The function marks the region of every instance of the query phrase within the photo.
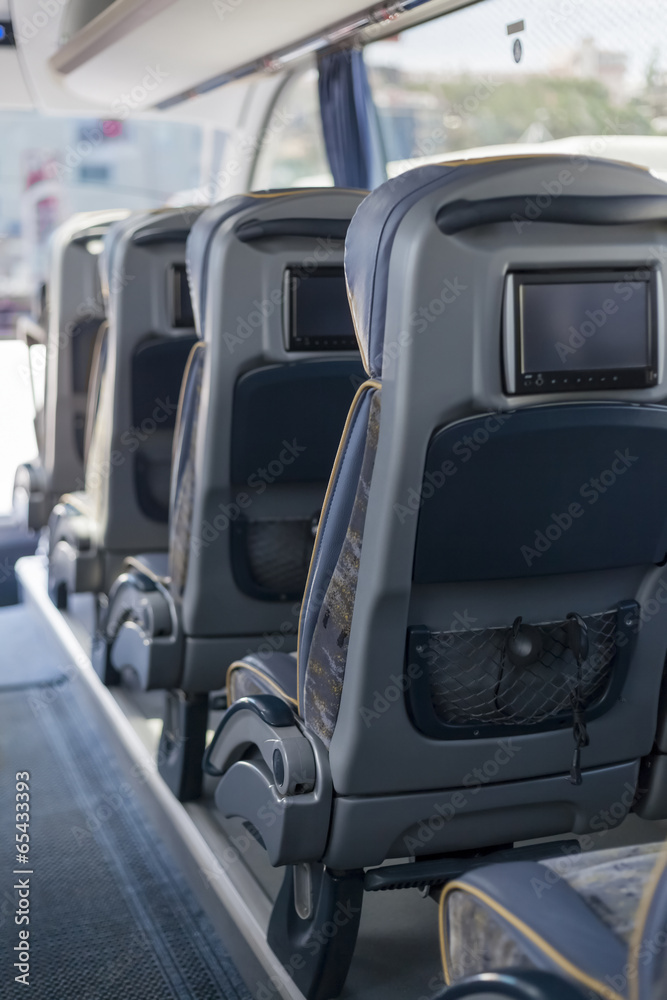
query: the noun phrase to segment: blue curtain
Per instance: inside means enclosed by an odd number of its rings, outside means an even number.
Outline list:
[[[370,111],[372,99],[362,52],[356,49],[331,52],[320,57],[318,65],[319,71],[319,97],[325,145],[334,180],[335,186],[369,189],[377,182],[373,151],[374,145]]]

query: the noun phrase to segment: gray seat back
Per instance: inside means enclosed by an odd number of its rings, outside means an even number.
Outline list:
[[[41,446],[46,488],[55,496],[83,487],[84,431],[87,395],[94,341],[104,316],[99,277],[99,251],[101,243],[111,224],[126,217],[127,211],[115,211],[80,213],[72,217],[55,232],[52,239],[48,288],[48,327],[46,345],[46,374]]]
[[[356,327],[369,378],[353,404],[323,511],[300,623],[298,663],[300,711],[312,732],[328,745],[336,793],[349,796],[401,795],[428,789],[459,789],[460,834],[469,845],[489,843],[481,802],[490,786],[570,774],[577,724],[586,723],[589,743],[580,750],[585,788],[591,802],[615,768],[618,795],[625,780],[636,782],[639,760],[652,749],[667,640],[667,618],[657,612],[667,541],[667,391],[664,372],[664,255],[660,253],[667,187],[645,171],[609,162],[559,157],[526,157],[423,167],[382,185],[363,203],[347,235],[346,274]],[[565,384],[512,394],[506,347],[508,274],[569,272],[618,271],[612,293],[619,310],[649,273],[655,295],[648,307],[657,327],[655,380],[642,387],[615,389],[613,380],[574,392]],[[578,828],[577,792],[552,792],[531,780],[505,827],[506,838]],[[542,652],[525,666],[509,658],[510,638],[528,624]],[[573,645],[576,629],[587,630],[590,655],[578,666]],[[452,828],[431,838],[426,850],[457,840]],[[476,827],[463,814],[481,808]]]
[[[233,198],[202,213],[188,240],[188,268],[200,340],[192,353],[181,399],[172,487],[170,566],[172,592],[180,610],[185,635],[202,637],[279,635],[295,635],[301,597],[326,484],[347,410],[363,374],[346,298],[342,267],[345,231],[364,194],[343,189],[258,194]]]
[[[98,547],[118,554],[167,549],[169,496],[173,435],[183,370],[195,339],[184,268],[185,240],[200,209],[168,209],[133,215],[110,230],[100,263],[103,293],[107,304],[108,326],[99,343],[95,361],[95,374],[89,397],[85,489],[96,526]]]

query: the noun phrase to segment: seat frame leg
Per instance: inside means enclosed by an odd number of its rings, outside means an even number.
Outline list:
[[[51,594],[52,600],[58,610],[65,611],[68,609],[68,592],[66,583],[60,580],[52,589]]]
[[[208,718],[208,693],[190,693],[182,691],[169,691],[158,754],[158,770],[166,784],[181,802],[191,801],[201,797],[203,773],[202,763],[205,747]]]
[[[111,645],[103,634],[98,629],[98,634],[94,636],[92,647],[91,658],[95,671],[107,688],[120,685],[121,681],[121,673],[111,664]]]
[[[268,944],[290,974],[307,1000],[332,1000],[341,994],[355,949],[361,915],[364,887],[364,870],[340,872],[325,868],[321,863],[286,866],[283,883],[274,905],[267,933]]]

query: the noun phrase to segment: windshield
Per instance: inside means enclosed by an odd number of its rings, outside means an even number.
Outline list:
[[[640,7],[625,0],[487,0],[408,30],[393,39],[367,45],[365,54],[390,177],[420,163],[456,156],[463,151],[477,153],[560,150],[630,160],[667,173],[667,4],[662,0],[645,0]]]

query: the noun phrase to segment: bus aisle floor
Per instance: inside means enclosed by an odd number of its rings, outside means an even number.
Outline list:
[[[26,981],[35,1000],[191,1000],[192,996],[216,1000],[248,1000],[249,995],[239,973],[176,864],[143,809],[139,792],[121,771],[81,697],[80,684],[60,665],[56,643],[50,642],[29,605],[0,611],[0,754],[5,777],[0,794],[0,864],[6,883],[0,895],[0,950],[4,969],[14,968],[17,977],[0,985],[0,998],[19,996]],[[22,683],[15,682],[19,666]]]

